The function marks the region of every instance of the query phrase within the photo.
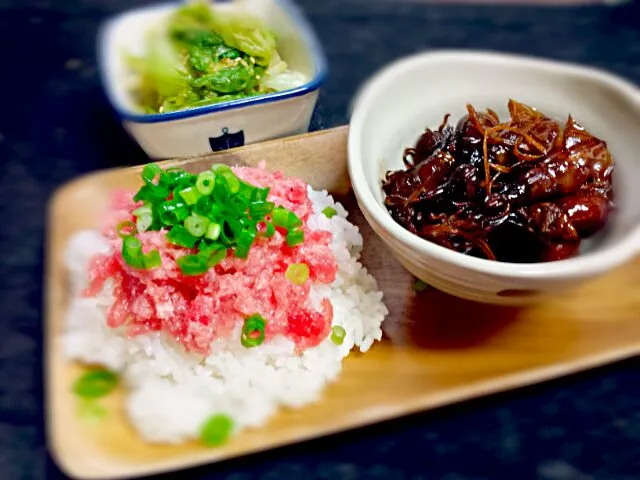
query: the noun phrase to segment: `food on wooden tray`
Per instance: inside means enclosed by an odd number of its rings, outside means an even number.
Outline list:
[[[88,372],[71,387],[84,399],[85,412],[95,399],[110,393],[121,379],[126,391],[126,412],[135,429],[149,442],[174,443],[200,438],[206,445],[216,445],[241,428],[261,425],[281,406],[297,407],[318,400],[326,384],[337,379],[342,361],[355,345],[364,353],[382,336],[381,324],[387,312],[375,280],[358,261],[363,240],[357,228],[346,219],[348,213],[324,191],[315,191],[299,179],[267,172],[263,164],[256,168],[216,165],[197,175],[175,168],[164,170],[152,163],[142,170],[143,186],[137,191],[116,191],[101,230],[80,231],[71,238],[65,258],[72,279],[72,299],[63,336],[66,357],[102,369]],[[94,405],[89,411],[104,413],[104,407]]]
[[[180,7],[163,23],[148,32],[142,56],[129,56],[128,63],[136,78],[133,90],[134,97],[144,113],[163,113],[261,95],[298,87],[309,81],[303,73],[291,70],[278,53],[276,36],[257,19],[247,15],[211,7],[207,2],[194,2]]]
[[[564,126],[531,107],[510,99],[509,104],[510,119],[502,122],[494,111],[477,112],[472,105],[467,105],[468,114],[461,118],[455,128],[448,124],[448,114],[437,131],[426,129],[415,146],[404,151],[405,170],[387,172],[383,184],[386,207],[395,221],[411,232],[425,239],[450,249],[473,256],[506,262],[531,263],[561,260],[578,254],[581,241],[602,229],[614,208],[612,181],[614,162],[605,142],[595,137],[578,124],[570,114]]]

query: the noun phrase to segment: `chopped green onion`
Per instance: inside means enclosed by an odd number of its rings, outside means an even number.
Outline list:
[[[230,436],[233,430],[233,421],[229,416],[221,414],[217,414],[210,417],[201,428],[200,435],[201,442],[206,446],[211,447],[218,446],[224,443]]]
[[[199,239],[198,237],[192,235],[184,226],[180,225],[175,225],[166,235],[166,239],[171,243],[180,246],[188,248],[193,248]]]
[[[182,197],[187,205],[193,205],[199,200],[200,196],[197,190],[194,187],[190,186],[179,191],[180,196]]]
[[[290,230],[302,225],[301,219],[293,212],[283,207],[275,207],[272,212],[272,220],[275,226]]]
[[[229,247],[234,246],[237,242],[237,238],[241,232],[242,228],[236,221],[229,219],[225,219],[223,222],[219,239],[224,244]]]
[[[209,267],[206,261],[202,259],[199,255],[184,255],[184,256],[177,258],[176,262],[184,275],[192,276],[199,275],[206,273]]]
[[[159,207],[159,216],[163,224],[168,225],[173,225],[181,223],[189,216],[189,210],[186,204],[179,200],[176,199],[164,202]]]
[[[273,202],[263,201],[252,202],[249,206],[250,216],[255,219],[261,219],[270,213],[274,209],[275,205]]]
[[[141,176],[144,184],[134,196],[134,200],[145,204],[133,211],[134,222],[127,222],[118,226],[118,232],[123,238],[123,257],[126,263],[135,268],[148,269],[162,265],[162,258],[157,250],[143,254],[141,241],[133,236],[138,232],[167,230],[165,240],[177,246],[190,249],[197,248],[197,254],[187,254],[175,260],[185,275],[197,275],[216,265],[229,255],[229,248],[237,258],[247,258],[257,235],[267,238],[275,236],[277,226],[285,231],[287,244],[294,247],[304,241],[301,219],[292,211],[267,200],[271,189],[254,186],[240,179],[229,166],[222,164],[212,165],[210,170],[194,175],[176,167],[163,170],[158,164],[149,164],[142,169]],[[309,277],[308,267],[302,266],[307,272],[302,271],[297,275],[289,274],[295,283]]]
[[[299,229],[293,229],[288,232],[286,236],[286,242],[288,246],[292,247],[300,244],[304,242],[304,232]]]
[[[285,273],[285,277],[292,283],[298,285],[302,285],[308,280],[310,271],[308,265],[304,263],[298,263],[289,265]]]
[[[189,233],[195,237],[202,237],[206,233],[209,222],[206,218],[196,214],[191,214],[184,222],[184,226]]]
[[[256,236],[255,232],[248,230],[243,230],[240,234],[238,238],[237,243],[235,250],[234,255],[239,258],[247,258],[250,249],[254,241]]]
[[[127,264],[134,268],[141,269],[151,269],[161,265],[161,259],[157,250],[153,250],[144,255],[142,251],[142,244],[139,239],[134,236],[130,235],[123,238],[122,254],[123,258]]]
[[[230,197],[230,191],[227,179],[222,175],[216,175],[215,180],[213,194],[217,202],[226,202]]]
[[[205,235],[204,235],[207,239],[215,241],[219,238],[221,232],[221,228],[220,224],[214,222],[210,222],[207,228]]]
[[[267,222],[266,224],[265,231],[261,234],[265,237],[268,238],[272,238],[275,233],[275,227],[272,222]]]
[[[162,261],[159,252],[156,250],[152,250],[143,256],[143,265],[145,269],[152,269],[158,267],[162,265]]]
[[[230,205],[239,215],[244,215],[249,205],[246,199],[238,195],[230,198]]]
[[[327,207],[323,209],[322,212],[326,217],[330,219],[337,214],[337,210],[335,208],[329,207]]]
[[[212,198],[207,196],[201,196],[193,208],[194,212],[205,217],[210,218],[214,216],[212,209],[214,205]]]
[[[151,205],[145,205],[138,208],[132,212],[135,217],[136,215],[136,227],[138,232],[143,232],[149,229],[153,222],[153,210]]]
[[[223,171],[221,175],[226,179],[229,187],[230,194],[235,194],[240,191],[241,183],[237,176],[231,171]]]
[[[298,227],[302,225],[302,221],[301,220],[294,212],[290,211],[289,210],[288,221],[288,227],[286,227],[290,230],[294,228]]]
[[[142,171],[141,176],[145,183],[149,184],[153,183],[156,176],[162,173],[162,170],[157,164],[153,163],[145,166]]]
[[[204,196],[208,196],[213,192],[215,181],[215,176],[211,171],[207,171],[199,174],[197,178],[196,184],[196,188],[199,193]]]
[[[148,215],[152,214],[152,206],[150,205],[146,204],[134,210],[132,213],[134,216],[139,217],[143,215],[150,214]]]
[[[337,326],[337,325],[332,328],[331,340],[334,344],[338,345],[342,345],[343,342],[346,335],[346,331],[345,330],[342,326]]]
[[[429,285],[423,281],[419,279],[416,279],[413,285],[413,289],[418,292],[421,292],[429,288]]]
[[[266,188],[255,188],[252,193],[251,200],[252,203],[259,202],[263,202],[267,200],[270,189],[269,187],[264,187]]]
[[[245,199],[247,203],[251,203],[255,195],[254,192],[257,188],[241,180],[240,181],[240,187],[237,195]]]
[[[275,207],[272,212],[272,221],[275,227],[288,228],[289,212],[290,211],[283,207]]]
[[[121,238],[123,238],[127,236],[132,235],[136,233],[136,224],[135,224],[131,221],[122,221],[124,222],[120,222],[116,227],[116,230],[118,234]],[[128,229],[129,231],[127,232],[124,231]]]
[[[140,189],[133,198],[134,202],[143,201],[157,202],[165,200],[169,194],[169,189],[163,185],[146,184],[140,188]]]
[[[232,168],[225,164],[213,164],[210,168],[210,170],[216,174],[222,174],[225,172],[232,172]]]
[[[116,374],[110,371],[103,369],[97,369],[84,374],[74,383],[73,388],[74,393],[83,398],[100,398],[112,392],[118,386],[118,378]]]
[[[179,168],[171,168],[166,170],[166,177],[161,176],[160,183],[166,183],[172,188],[180,188],[191,185],[193,176],[189,173]]]
[[[143,268],[143,261],[142,244],[140,240],[132,235],[130,235],[123,238],[122,253],[123,258],[126,263],[131,266],[135,268]]]
[[[244,347],[249,348],[257,346],[263,343],[265,339],[265,333],[266,321],[260,314],[255,314],[246,318],[243,325],[241,339],[241,343]]]
[[[143,214],[145,215],[138,216],[136,222],[136,227],[138,232],[144,232],[148,230],[151,226],[153,222],[153,218],[151,214]]]
[[[201,242],[199,246],[200,250],[198,254],[207,264],[209,268],[213,267],[219,263],[226,258],[227,254],[227,248],[220,244],[205,245],[205,242]]]

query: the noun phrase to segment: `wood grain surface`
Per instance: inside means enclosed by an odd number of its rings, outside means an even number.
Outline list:
[[[244,431],[222,447],[210,450],[195,443],[173,446],[145,444],[128,423],[123,410],[123,391],[119,391],[102,402],[108,412],[106,419],[91,422],[78,415],[78,405],[69,388],[82,369],[64,360],[60,339],[68,298],[62,255],[68,238],[80,228],[92,228],[113,187],[137,187],[139,167],[100,172],[81,178],[61,188],[52,201],[48,216],[46,326],[47,412],[48,444],[59,464],[69,475],[80,478],[125,478],[195,466],[324,435],[418,411],[550,379],[640,353],[640,260],[557,298],[547,298],[527,308],[509,308],[478,304],[454,298],[431,288],[418,294],[412,289],[413,279],[396,261],[364,221],[349,190],[346,169],[346,127],[283,140],[278,140],[204,157],[163,163],[177,165],[196,172],[208,167],[212,161],[253,165],[266,159],[268,168],[303,177],[313,186],[334,191],[350,212],[349,219],[360,227],[365,243],[362,261],[377,279],[390,313],[384,325],[385,338],[365,354],[353,353],[346,359],[340,379],[328,387],[321,402],[296,410],[283,410],[263,428]]]

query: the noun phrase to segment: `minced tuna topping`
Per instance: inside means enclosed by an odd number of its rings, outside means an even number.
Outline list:
[[[256,187],[269,188],[267,200],[294,212],[303,223],[299,228],[304,232],[304,241],[294,246],[287,245],[286,231],[277,227],[272,237],[257,236],[246,258],[236,258],[230,248],[225,258],[201,275],[185,275],[175,260],[187,254],[192,254],[196,251],[167,242],[165,229],[136,232],[144,253],[156,249],[162,261],[159,267],[148,269],[134,268],[122,257],[123,239],[118,230],[118,225],[136,220],[134,213],[144,202],[134,200],[135,191],[116,191],[106,216],[103,233],[111,245],[110,253],[93,257],[89,270],[90,285],[85,294],[92,297],[100,292],[108,279],[113,282],[114,302],[107,312],[108,326],[112,328],[124,328],[130,336],[163,330],[188,350],[206,355],[211,353],[211,343],[219,337],[227,337],[250,317],[258,315],[265,320],[264,342],[279,334],[294,341],[300,351],[318,345],[331,332],[332,306],[328,298],[312,303],[310,296],[312,282],[331,284],[335,279],[339,268],[331,247],[332,234],[328,231],[310,229],[307,224],[313,208],[305,182],[296,178],[286,178],[280,173],[269,173],[262,165],[258,168],[232,168],[234,174],[243,181]],[[301,282],[292,282],[286,270],[292,265],[302,265],[308,272]],[[258,228],[264,228],[269,217]]]

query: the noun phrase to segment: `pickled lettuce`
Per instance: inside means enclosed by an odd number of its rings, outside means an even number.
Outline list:
[[[138,57],[128,57],[128,66],[135,74],[136,79],[132,93],[141,110],[146,113],[164,113],[280,91],[298,87],[308,81],[304,74],[291,70],[278,53],[276,37],[258,19],[236,13],[217,11],[203,1],[184,5],[172,13],[164,24],[159,25],[147,32],[144,54]]]

